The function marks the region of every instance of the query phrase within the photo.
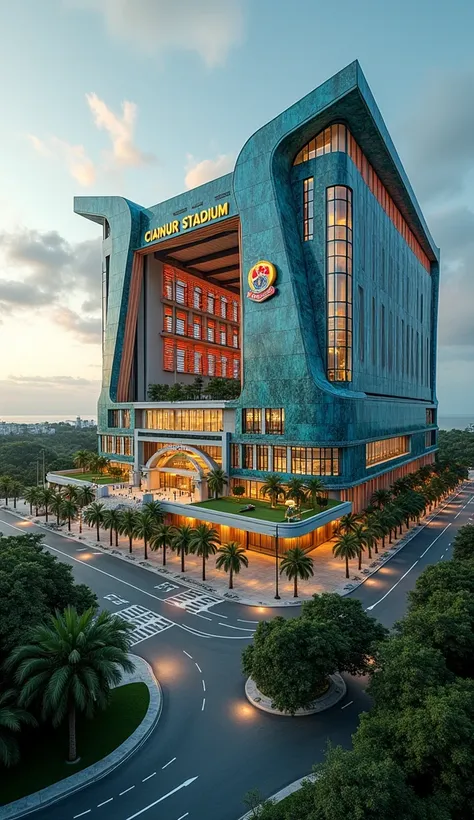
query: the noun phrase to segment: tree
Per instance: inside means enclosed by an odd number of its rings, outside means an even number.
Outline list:
[[[272,700],[273,707],[293,715],[298,709],[306,707],[325,690],[328,676],[337,670],[337,659],[343,649],[343,642],[335,624],[325,623],[313,623],[310,619],[294,618],[286,620],[279,616],[269,621],[259,623],[255,632],[252,644],[243,651],[243,671],[254,680],[259,690]]]
[[[353,559],[359,555],[359,546],[356,538],[353,533],[347,533],[340,535],[332,550],[335,557],[345,560],[346,568],[346,578],[349,578],[349,560]]]
[[[392,498],[392,493],[387,488],[381,488],[383,489],[378,489],[373,492],[370,498],[370,503],[379,509],[383,509],[387,504],[389,504]]]
[[[358,570],[360,571],[362,567],[362,556],[364,551],[367,544],[366,537],[366,531],[362,524],[358,524],[353,533],[357,542],[358,552]]]
[[[8,506],[9,497],[11,492],[13,479],[8,475],[2,475],[0,478],[0,492],[5,499],[5,505]]]
[[[25,487],[24,494],[24,499],[29,505],[30,511],[30,515],[32,515],[32,511],[34,504],[36,507],[36,516],[38,511],[37,509],[39,502],[39,488],[35,486]]]
[[[150,515],[151,517],[157,524],[163,522],[164,518],[163,510],[160,501],[150,501],[142,504],[141,511],[146,513]]]
[[[302,479],[296,478],[292,478],[287,482],[286,489],[286,494],[287,498],[294,500],[296,503],[297,508],[300,508],[304,502],[306,498],[306,490],[305,485]]]
[[[312,508],[314,509],[318,506],[318,499],[326,498],[326,488],[324,483],[321,479],[314,477],[316,478],[307,479],[305,482],[305,487],[309,494],[310,495]],[[323,506],[320,501],[319,500],[319,505]]]
[[[217,500],[222,493],[224,487],[228,482],[228,477],[224,470],[220,468],[215,468],[208,473],[206,477],[208,487],[209,491]]]
[[[81,468],[84,474],[89,465],[91,453],[87,450],[78,450],[73,457],[73,463],[77,468]]]
[[[210,555],[214,555],[217,550],[217,546],[220,542],[218,533],[216,529],[204,523],[194,527],[191,542],[191,552],[202,557],[202,581],[206,580],[205,572],[206,562]]]
[[[237,485],[232,488],[232,494],[237,497],[241,497],[241,496],[245,495],[245,487],[241,485]]]
[[[173,526],[161,523],[156,525],[156,529],[150,540],[150,548],[154,551],[161,548],[162,550],[163,566],[166,566],[166,551],[168,544],[170,547],[175,533],[175,529]]]
[[[69,499],[64,499],[62,506],[62,515],[67,519],[68,523],[68,531],[71,532],[71,521],[76,518],[78,511],[78,506],[73,500]]]
[[[107,708],[111,688],[119,684],[122,676],[122,671],[133,672],[134,666],[128,656],[128,636],[130,625],[106,611],[102,611],[96,618],[94,609],[89,609],[80,616],[73,607],[67,607],[64,612],[51,616],[45,624],[38,625],[31,630],[28,643],[13,650],[8,662],[8,668],[15,670],[15,680],[21,688],[19,702],[23,706],[28,706],[36,702],[40,702],[43,718],[51,718],[54,726],[59,726],[67,716],[69,733],[69,748],[68,759],[71,763],[77,759],[76,742],[76,713],[82,713],[87,717],[92,717],[97,710]]]
[[[14,765],[18,762],[20,756],[18,743],[15,734],[19,733],[23,725],[36,725],[36,721],[30,713],[16,704],[16,694],[13,689],[0,693],[0,763],[7,768]]]
[[[174,529],[175,531],[171,544],[172,549],[181,557],[181,572],[185,573],[185,556],[191,551],[192,537],[194,531],[192,527],[188,525],[182,525]]]
[[[133,546],[133,539],[136,533],[137,515],[137,511],[131,508],[120,510],[119,527],[119,533],[129,538],[129,553],[132,554]]]
[[[63,488],[62,492],[65,499],[73,501],[76,501],[77,497],[77,493],[79,488],[73,485],[69,484]]]
[[[104,456],[99,456],[94,460],[95,465],[95,469],[101,474],[103,474],[106,469],[108,468],[109,464],[109,459]]]
[[[408,598],[411,611],[419,607],[426,606],[438,591],[452,593],[466,591],[472,595],[474,594],[474,562],[466,561],[457,561],[451,560],[428,566],[417,579],[415,589],[408,593]]]
[[[63,496],[60,492],[56,492],[50,503],[50,510],[56,517],[56,523],[59,528],[60,523],[60,519],[63,512],[63,504],[65,500]]]
[[[86,509],[84,515],[84,521],[91,527],[96,526],[97,541],[100,542],[100,526],[103,524],[105,507],[103,503],[99,502],[92,502]]]
[[[111,547],[113,543],[113,535],[115,532],[115,546],[118,547],[118,536],[121,520],[121,514],[119,509],[115,507],[104,509],[102,524],[104,528],[110,532],[109,543]]]
[[[305,554],[304,550],[298,547],[288,549],[281,562],[280,567],[280,576],[283,572],[288,579],[294,581],[294,598],[298,597],[298,577],[302,580],[307,580],[314,575],[313,565],[313,561],[311,557]]]
[[[270,497],[271,507],[275,508],[280,496],[285,496],[285,492],[280,475],[273,473],[267,475],[260,491],[262,495]]]
[[[23,489],[23,485],[20,481],[13,479],[10,486],[10,493],[13,500],[14,509],[16,509],[17,501],[21,494]]]
[[[336,530],[338,534],[349,534],[354,533],[361,520],[361,516],[358,514],[350,513],[341,517],[338,522]]]
[[[76,501],[81,509],[87,506],[92,503],[95,499],[95,492],[92,487],[88,485],[83,485],[85,486],[78,487],[76,491]]]
[[[55,493],[53,489],[49,487],[45,487],[40,489],[39,497],[41,506],[44,508],[45,514],[45,521],[48,522],[49,513],[49,509],[51,504],[55,497]]]
[[[453,559],[456,560],[474,559],[474,525],[468,524],[459,529],[455,537],[453,544]]]
[[[143,539],[144,543],[144,557],[146,561],[148,558],[148,543],[155,533],[158,525],[158,522],[151,511],[143,508],[142,511],[138,512],[136,517],[135,532],[135,537]]]
[[[244,550],[238,542],[230,541],[221,546],[218,551],[218,556],[216,560],[216,565],[217,569],[224,569],[225,572],[229,572],[229,589],[233,589],[233,575],[239,573],[242,566],[247,567],[249,562]]]

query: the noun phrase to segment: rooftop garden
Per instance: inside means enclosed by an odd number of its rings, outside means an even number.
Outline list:
[[[206,384],[201,376],[197,376],[192,384],[176,383],[172,385],[164,384],[150,384],[148,387],[148,401],[165,402],[188,401],[215,400],[231,400],[239,397],[241,390],[240,380],[229,378],[211,377]]]
[[[231,513],[245,517],[277,523],[283,523],[287,521],[285,515],[287,511],[287,507],[283,504],[279,504],[272,508],[270,502],[258,499],[242,497],[234,497],[229,496],[220,498],[208,500],[203,502],[196,502],[192,506],[200,507],[225,513]],[[339,500],[327,499],[326,506],[321,506],[316,504],[314,508],[309,505],[303,505],[300,512],[301,521],[340,504]],[[241,511],[248,505],[252,505],[255,509],[244,512]]]

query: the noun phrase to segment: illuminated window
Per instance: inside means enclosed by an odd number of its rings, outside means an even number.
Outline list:
[[[335,186],[327,189],[327,296],[328,312],[327,373],[329,381],[352,381],[352,191],[344,186]]]
[[[268,471],[268,447],[263,445],[257,445],[256,450],[257,470]]]
[[[253,445],[244,444],[242,447],[243,463],[243,469],[254,469],[253,450]]]
[[[287,470],[287,447],[273,446],[273,472],[278,473],[285,473]]]
[[[265,428],[266,434],[273,435],[283,435],[284,433],[285,412],[283,408],[265,408]]]
[[[238,332],[237,330],[233,330],[232,335],[232,345],[234,348],[238,348],[239,346]]]
[[[262,410],[259,408],[248,408],[242,410],[242,428],[244,433],[262,433]]]
[[[237,444],[231,444],[231,468],[240,468],[240,446]]]
[[[338,448],[321,448],[291,447],[291,468],[290,472],[293,474],[308,475],[339,475],[339,452]]]
[[[125,429],[130,428],[131,420],[130,409],[121,409],[119,410],[108,410],[108,427],[115,428],[121,428]]]
[[[199,309],[201,308],[202,300],[202,292],[201,288],[197,287],[194,288],[193,299],[193,304],[194,308]]]
[[[314,178],[310,177],[303,181],[303,237],[305,241],[313,239],[314,207]]]
[[[399,436],[395,437],[366,443],[366,466],[369,467],[410,453],[410,436]]]
[[[223,427],[223,417],[222,410],[216,409],[209,410],[205,409],[175,409],[162,408],[154,410],[146,410],[144,414],[144,429],[156,430],[222,432]],[[213,454],[210,450],[209,454],[214,458]],[[159,449],[159,445],[156,445],[155,449]]]

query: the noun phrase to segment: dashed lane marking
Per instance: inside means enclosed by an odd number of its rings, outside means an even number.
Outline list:
[[[118,794],[120,795],[118,796],[122,796],[135,788],[135,785],[133,785],[131,786],[122,792]]]
[[[343,706],[341,707],[341,711],[342,710],[353,704],[354,701],[352,699],[351,701],[347,703]]]
[[[118,615],[126,621],[134,626],[134,629],[130,636],[130,646],[133,646],[168,629],[174,625],[172,622],[160,615],[139,605],[133,605],[125,609],[118,611]]]
[[[175,757],[169,761],[162,767],[162,770],[166,768],[178,758]]]
[[[79,818],[91,812],[91,809],[89,809],[79,814],[74,816],[73,819],[73,820],[77,820],[77,818]]]
[[[113,801],[114,798],[112,797],[108,799],[97,805],[98,808],[103,806]]]
[[[156,772],[155,772],[142,779],[142,782],[145,782],[150,779],[156,775]]]
[[[202,674],[202,671],[200,667],[197,663],[196,661],[195,664],[199,672]]]
[[[135,820],[135,818],[139,816],[182,789],[183,788],[187,787],[197,779],[197,775],[196,777],[190,778],[175,788],[152,803],[125,819],[128,820]]]
[[[204,696],[202,703],[202,707],[201,711],[204,711],[206,700],[206,699]]]
[[[222,623],[219,622],[219,626],[220,625],[227,628],[248,632],[255,632],[255,630],[253,629],[245,628],[229,625]]]
[[[190,655],[187,651],[183,650],[183,652],[188,658],[193,659],[192,655]]]
[[[189,816],[189,812],[184,813],[186,814],[181,815],[178,819],[179,820],[185,820],[183,819]]]

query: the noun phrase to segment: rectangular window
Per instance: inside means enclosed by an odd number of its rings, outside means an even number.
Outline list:
[[[239,379],[240,377],[240,362],[238,359],[234,359],[233,362],[233,378],[235,379]]]
[[[194,287],[193,300],[193,304],[194,308],[199,309],[201,309],[202,299],[202,292],[201,288],[197,287],[195,289]]]
[[[164,323],[163,328],[164,332],[171,333],[173,332],[173,317],[172,319],[173,312],[171,307],[165,305],[164,312]]]
[[[291,447],[291,473],[299,475],[339,475],[339,452],[338,448],[319,448]]]
[[[430,408],[426,410],[426,424],[429,425],[436,424],[436,409],[434,408]]]
[[[285,413],[284,408],[265,408],[265,426],[266,434],[273,435],[284,435],[284,429]]]
[[[273,446],[273,472],[278,473],[287,473],[287,447]]]
[[[196,339],[201,339],[201,321],[200,317],[194,316],[193,321],[193,337]]]
[[[176,334],[182,336],[186,335],[186,314],[184,313],[177,312],[176,317]]]
[[[231,444],[231,468],[240,468],[240,446],[237,444]]]
[[[264,445],[257,445],[256,449],[257,465],[257,470],[264,471],[268,471],[268,447]]]
[[[226,297],[221,296],[220,301],[220,314],[222,318],[226,318],[227,316],[227,301]]]
[[[410,436],[399,436],[395,437],[366,443],[366,468],[410,453]]]
[[[262,431],[262,412],[260,408],[250,408],[242,410],[242,429],[244,433],[254,433],[260,434]]]
[[[314,209],[314,178],[310,177],[303,181],[303,235],[304,241],[311,240],[313,239]]]
[[[221,325],[219,331],[220,344],[225,346],[226,344],[226,329],[225,327]]]
[[[201,352],[195,350],[194,355],[194,373],[197,374],[201,374],[202,372],[202,356]]]
[[[214,376],[215,374],[215,355],[213,354],[208,353],[207,358],[208,375],[210,376]]]
[[[365,314],[364,291],[362,287],[358,285],[359,309],[358,323],[359,331],[359,358],[361,362],[364,362],[365,354]]]
[[[239,342],[238,331],[234,329],[232,332],[232,345],[234,348],[238,348],[239,346]]]
[[[242,447],[243,463],[243,469],[254,469],[253,456],[253,445],[244,444]]]
[[[425,434],[425,448],[429,448],[435,446],[437,443],[437,430],[430,430],[432,431],[427,431]]]
[[[215,310],[215,298],[214,294],[210,293],[209,293],[207,297],[207,312],[211,314],[214,314]]]
[[[108,428],[118,428],[129,429],[131,421],[130,411],[128,408],[123,410],[108,410]]]
[[[176,281],[175,296],[175,301],[181,304],[186,304],[186,286],[184,282],[178,280]]]
[[[221,377],[226,379],[228,375],[227,370],[228,362],[227,357],[223,356],[221,358]]]
[[[209,320],[207,322],[207,340],[211,342],[215,342],[215,325],[213,321]]]
[[[238,304],[235,300],[232,303],[232,319],[234,322],[238,322]]]
[[[176,353],[176,368],[178,372],[185,373],[185,350],[178,347]]]
[[[327,288],[327,376],[330,381],[352,381],[352,190],[344,186],[335,186],[327,189],[327,212],[326,216],[327,238],[327,268],[326,272]]]

